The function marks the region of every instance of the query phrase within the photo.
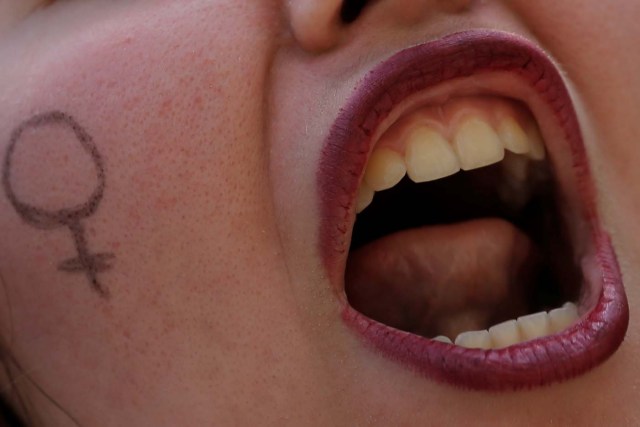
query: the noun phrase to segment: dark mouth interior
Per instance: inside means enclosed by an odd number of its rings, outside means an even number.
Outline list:
[[[362,289],[375,283],[360,283],[350,280],[350,256],[370,243],[400,231],[419,227],[460,223],[481,218],[498,218],[508,221],[529,237],[536,249],[536,260],[533,268],[526,277],[517,278],[524,283],[530,283],[531,291],[526,293],[526,299],[516,313],[495,307],[489,321],[494,324],[514,317],[562,306],[566,301],[577,301],[581,287],[581,272],[574,260],[573,249],[560,213],[560,203],[547,161],[536,162],[534,174],[527,183],[532,195],[521,205],[505,201],[498,190],[506,184],[500,163],[470,171],[463,171],[439,180],[417,184],[405,177],[396,187],[377,193],[371,205],[358,215],[354,226],[349,259],[347,263],[346,292],[352,306],[373,319],[410,332],[432,336],[441,332],[437,328],[424,325],[414,319],[398,321],[396,316],[380,315],[366,299],[359,298]],[[386,294],[384,288],[379,288],[377,298],[383,298],[390,311],[401,310],[406,301],[392,293]],[[491,324],[479,324],[478,328],[488,328]],[[425,312],[433,308],[424,306]]]

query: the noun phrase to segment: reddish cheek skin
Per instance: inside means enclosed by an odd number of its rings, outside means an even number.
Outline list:
[[[112,297],[103,302],[80,276],[65,275],[54,269],[57,262],[73,254],[73,244],[66,230],[42,231],[22,224],[4,198],[0,203],[3,230],[8,229],[15,246],[0,248],[3,273],[13,292],[14,326],[24,341],[17,340],[16,349],[26,366],[36,365],[35,354],[56,353],[48,361],[47,372],[61,372],[67,380],[43,376],[41,384],[53,395],[65,396],[65,384],[76,383],[79,390],[97,389],[93,381],[100,381],[108,402],[129,405],[130,394],[122,393],[123,387],[140,391],[142,402],[168,390],[185,390],[187,377],[195,390],[213,378],[231,395],[242,384],[229,377],[229,388],[223,385],[226,378],[217,371],[231,351],[254,339],[271,340],[273,332],[260,327],[282,317],[287,299],[283,289],[274,288],[264,295],[265,283],[277,287],[286,282],[279,261],[269,193],[262,113],[269,37],[262,29],[254,35],[249,24],[219,31],[242,31],[241,45],[229,46],[210,33],[216,26],[211,15],[190,19],[160,12],[150,19],[148,15],[133,16],[125,28],[113,28],[80,35],[68,44],[45,48],[26,79],[14,74],[15,85],[26,88],[15,109],[0,115],[5,130],[41,111],[60,110],[72,115],[92,137],[105,162],[106,186],[100,207],[88,221],[90,246],[96,250],[112,250],[115,255],[114,267],[101,276]],[[251,354],[233,357],[252,371]],[[217,391],[213,389],[199,394],[210,401]],[[41,252],[33,246],[42,241],[49,242]],[[75,364],[74,375],[67,371],[68,360]],[[202,366],[194,380],[190,367]],[[96,378],[95,372],[111,373],[108,378]]]
[[[243,87],[229,87],[225,70],[206,54],[207,40],[192,40],[184,46],[175,46],[167,53],[167,44],[176,44],[175,40],[158,40],[157,34],[143,31],[109,34],[58,51],[55,67],[43,60],[41,82],[28,103],[30,111],[60,110],[72,115],[92,136],[105,161],[107,184],[103,201],[91,223],[96,229],[96,242],[118,239],[122,244],[121,251],[136,250],[151,241],[158,245],[167,232],[180,243],[178,231],[203,226],[207,215],[216,217],[221,225],[235,219],[231,213],[238,203],[235,195],[251,193],[254,204],[261,203],[251,183],[257,176],[239,177],[234,165],[246,165],[256,171],[262,159],[260,147],[249,147],[247,141],[260,140],[259,129],[240,125],[244,114],[258,113],[237,101],[259,96]],[[130,257],[120,256],[118,262],[121,272]],[[170,243],[156,255],[169,254]],[[55,88],[56,97],[42,95],[53,93],[51,88]],[[20,114],[15,120],[27,118]]]

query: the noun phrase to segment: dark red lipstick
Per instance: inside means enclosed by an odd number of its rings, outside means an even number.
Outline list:
[[[430,378],[462,387],[483,390],[508,390],[538,386],[568,379],[584,373],[607,359],[621,344],[627,329],[629,313],[620,271],[611,241],[603,227],[597,212],[595,190],[578,120],[569,91],[554,63],[540,48],[522,38],[501,32],[478,30],[455,34],[401,51],[380,64],[365,76],[331,128],[323,150],[318,175],[318,185],[321,202],[320,249],[328,275],[344,305],[343,318],[346,324],[369,348]],[[436,341],[391,327],[366,316],[350,305],[344,293],[344,276],[355,215],[355,200],[363,173],[380,127],[404,101],[415,95],[457,80],[492,75],[507,75],[529,90],[546,111],[547,122],[561,137],[546,141],[549,152],[566,152],[565,166],[571,185],[563,191],[571,193],[577,205],[576,222],[585,223],[579,239],[587,256],[582,261],[583,292],[580,301],[580,320],[562,332],[496,350],[472,349]]]

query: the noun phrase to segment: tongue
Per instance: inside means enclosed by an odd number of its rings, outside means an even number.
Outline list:
[[[395,233],[376,240],[350,254],[345,278],[347,295],[352,306],[367,316],[396,328],[431,337],[442,334],[453,338],[462,331],[481,329],[527,312],[526,305],[533,286],[534,269],[538,256],[531,240],[510,223],[500,219],[480,219],[448,225],[427,226]]]

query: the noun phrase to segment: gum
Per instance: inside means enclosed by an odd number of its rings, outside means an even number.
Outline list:
[[[389,148],[403,155],[405,151],[405,142],[410,132],[418,126],[427,126],[437,131],[450,141],[455,131],[463,120],[470,116],[478,117],[487,122],[495,129],[503,118],[513,117],[524,130],[536,125],[531,113],[521,104],[517,101],[503,97],[493,96],[471,96],[469,97],[458,97],[450,99],[441,104],[424,106],[417,108],[406,113],[395,122],[390,128],[385,131],[376,144],[374,148]]]

